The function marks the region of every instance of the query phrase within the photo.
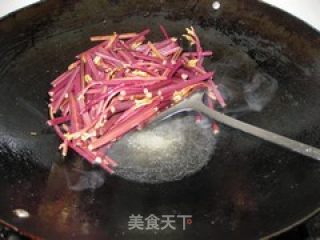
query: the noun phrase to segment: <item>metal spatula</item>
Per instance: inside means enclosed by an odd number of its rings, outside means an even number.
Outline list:
[[[233,118],[226,115],[217,111],[213,110],[209,108],[203,103],[204,92],[196,92],[181,102],[161,113],[154,119],[153,124],[166,119],[178,113],[182,112],[191,111],[195,111],[205,115],[211,119],[233,128],[237,129],[254,136],[267,141],[286,148],[290,150],[301,154],[307,156],[316,160],[320,160],[320,149],[310,146],[288,138],[252,125]]]

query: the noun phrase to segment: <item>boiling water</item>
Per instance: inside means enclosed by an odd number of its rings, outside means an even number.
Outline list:
[[[133,132],[128,134],[114,145],[109,151],[109,155],[119,162],[119,166],[116,170],[117,174],[127,179],[143,182],[148,182],[150,183],[179,180],[186,176],[198,171],[206,165],[210,159],[214,151],[216,141],[216,137],[212,133],[206,126],[210,124],[204,125],[195,124],[195,117],[191,115],[180,115],[167,120],[152,128],[147,128],[137,132]]]

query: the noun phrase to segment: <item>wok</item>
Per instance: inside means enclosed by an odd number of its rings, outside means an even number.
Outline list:
[[[22,230],[47,239],[174,239],[252,239],[270,237],[287,230],[317,213],[320,203],[319,187],[320,179],[320,163],[224,126],[214,144],[215,151],[210,153],[210,160],[194,173],[176,181],[151,184],[126,179],[120,176],[103,175],[99,170],[79,160],[78,155],[70,153],[67,159],[61,159],[58,149],[59,140],[46,124],[49,83],[73,60],[73,56],[92,45],[88,40],[89,36],[115,32],[139,31],[146,27],[156,30],[160,24],[164,24],[172,36],[179,35],[192,24],[197,30],[205,48],[216,52],[207,64],[207,69],[217,71],[216,80],[225,90],[229,103],[226,113],[239,118],[244,121],[316,147],[320,147],[319,109],[320,105],[320,40],[318,32],[291,16],[260,2],[251,0],[221,0],[221,8],[217,10],[212,9],[212,1],[203,0],[183,1],[145,1],[139,0],[123,1],[113,0],[75,1],[49,0],[12,14],[0,21],[0,101],[0,190],[0,218]],[[192,224],[187,225],[185,232],[180,226],[175,230],[128,230],[128,220],[131,214],[146,216],[153,214],[159,217],[163,215],[192,215]],[[258,71],[276,80],[276,91],[263,107],[251,107],[243,104],[243,92],[239,86],[244,86],[253,79]],[[77,188],[67,183],[76,180],[79,170],[83,177],[97,175],[93,183],[83,178]],[[24,209],[31,215],[27,218],[18,218],[15,209]],[[187,159],[189,154],[180,153],[181,159]],[[153,34],[155,40],[160,36]]]

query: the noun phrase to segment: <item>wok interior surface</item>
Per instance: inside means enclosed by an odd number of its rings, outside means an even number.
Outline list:
[[[266,236],[286,228],[309,215],[319,207],[320,166],[317,162],[223,126],[210,158],[198,172],[179,181],[157,184],[144,184],[126,180],[118,176],[110,176],[91,166],[72,153],[63,161],[57,149],[59,141],[53,132],[46,126],[49,83],[73,60],[75,55],[92,45],[89,41],[89,36],[115,32],[130,32],[149,27],[153,30],[152,38],[159,39],[158,26],[163,23],[173,37],[181,35],[186,27],[193,25],[197,30],[205,48],[215,51],[214,56],[206,63],[208,70],[217,70],[216,81],[223,87],[229,102],[226,112],[250,123],[320,148],[319,126],[320,88],[320,53],[319,34],[292,17],[255,1],[222,1],[221,10],[213,11],[210,1],[96,1],[47,1],[10,16],[0,22],[0,52],[2,57],[0,67],[0,125],[1,147],[0,156],[1,192],[0,217],[24,230],[49,239],[89,238],[96,239],[143,239],[168,237],[172,239],[208,239],[212,237],[220,239],[249,239]],[[128,218],[132,215],[192,215],[193,223],[183,232],[179,224],[176,230],[148,231],[128,231]],[[267,75],[272,81],[268,91],[273,96],[267,102],[258,98],[260,105],[249,103],[245,93],[257,74]],[[13,215],[12,211],[18,208],[25,209],[31,214],[30,218],[22,220]],[[30,132],[36,132],[37,136],[31,136]],[[181,153],[181,159],[188,158]]]

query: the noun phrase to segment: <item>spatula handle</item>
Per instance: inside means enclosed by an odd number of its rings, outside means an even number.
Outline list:
[[[210,118],[219,122],[223,124],[242,131],[251,135],[255,136],[259,138],[275,144],[286,148],[290,150],[301,154],[316,160],[320,160],[320,149],[302,143],[288,138],[277,134],[238,120],[216,111],[209,108],[205,105],[201,103],[197,103],[199,104],[193,106],[194,110],[204,114]]]

